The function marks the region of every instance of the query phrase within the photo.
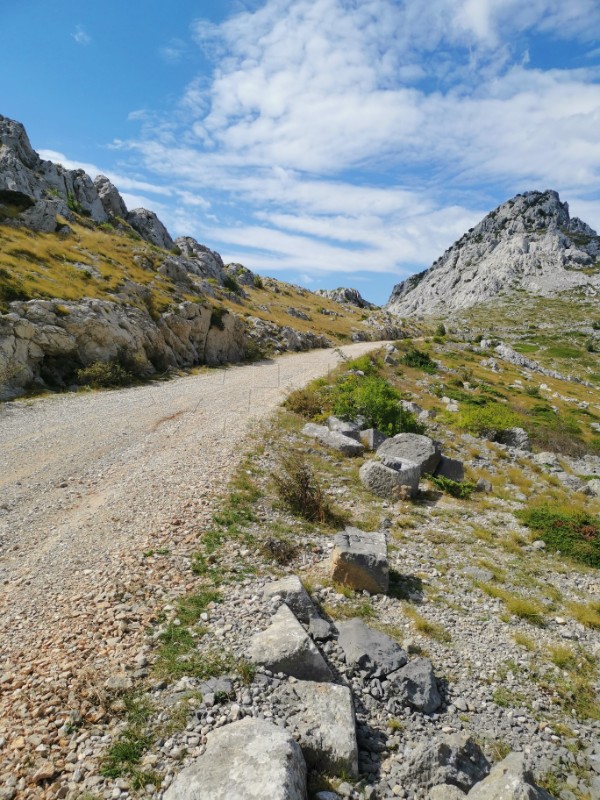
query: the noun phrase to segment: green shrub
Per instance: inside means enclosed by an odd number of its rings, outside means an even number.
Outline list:
[[[517,515],[526,526],[536,531],[548,547],[578,561],[593,567],[600,567],[600,518],[583,511],[571,510],[564,507],[545,504],[520,511]]]
[[[368,427],[374,427],[390,436],[400,432],[408,432],[423,433],[424,428],[413,415],[404,410],[400,404],[400,394],[384,379],[374,375],[360,376],[352,375],[336,384],[332,410],[335,415],[351,420],[363,415]]]
[[[234,277],[230,275],[225,275],[223,280],[223,284],[224,288],[232,292],[237,294],[241,293],[241,287]]]
[[[491,438],[511,428],[519,425],[520,421],[519,416],[501,403],[490,403],[485,406],[479,407],[470,406],[462,410],[459,414],[457,420],[459,427],[475,435]]]
[[[112,388],[126,385],[132,382],[132,375],[116,361],[96,361],[85,367],[76,371],[77,384],[90,386],[93,388]]]
[[[216,306],[211,309],[210,328],[215,327],[220,330],[224,330],[224,318],[228,312],[226,308],[221,306],[217,307]]]
[[[292,391],[285,401],[284,406],[293,413],[297,414],[307,419],[313,419],[323,413],[323,398],[317,390],[310,386]]]
[[[255,275],[253,280],[254,288],[261,290],[264,288],[264,284],[262,279],[260,275]]]
[[[446,336],[447,331],[445,325],[441,323],[436,327],[435,334],[435,335],[439,337],[443,337]]]
[[[455,481],[449,478],[442,476],[430,476],[430,479],[435,486],[443,492],[457,498],[464,499],[469,498],[476,488],[475,484],[466,481],[462,482]]]
[[[401,363],[406,366],[419,369],[427,373],[432,374],[436,372],[437,368],[436,363],[432,360],[428,354],[421,351],[414,347],[412,347],[405,352],[401,359]]]

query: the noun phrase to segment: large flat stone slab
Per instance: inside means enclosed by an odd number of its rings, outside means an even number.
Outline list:
[[[254,635],[251,640],[246,655],[252,663],[262,666],[276,673],[280,672],[303,680],[324,681],[332,681],[332,674],[322,655],[297,619],[287,605],[282,605],[273,617],[271,623],[267,629]]]
[[[178,775],[164,795],[164,800],[242,800],[306,800],[306,764],[300,747],[289,733],[269,722],[250,718],[216,729],[208,735],[205,753]]]
[[[555,800],[550,794],[535,784],[532,773],[527,767],[524,753],[513,752],[500,762],[495,765],[488,776],[472,788],[468,795],[469,800]]]
[[[273,695],[273,699],[284,711],[287,726],[299,743],[307,763],[311,767],[334,775],[346,773],[354,777],[358,776],[358,752],[354,711],[351,693],[348,687],[338,685],[303,681],[280,686]]]
[[[417,465],[421,476],[425,473],[434,474],[441,457],[439,446],[430,438],[421,434],[407,433],[400,433],[384,442],[377,450],[377,455],[397,458]]]
[[[346,663],[350,666],[368,672],[377,672],[381,676],[386,676],[407,664],[408,655],[392,638],[381,632],[371,628],[360,619],[356,618],[347,621],[336,623],[339,634],[338,643],[344,652]]]
[[[365,590],[373,594],[387,592],[389,585],[389,569],[386,538],[384,532],[365,532],[355,528],[349,527],[344,531],[336,534],[331,559],[331,575],[333,580],[356,590]]]

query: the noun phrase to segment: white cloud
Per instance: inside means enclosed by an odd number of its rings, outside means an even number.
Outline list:
[[[82,25],[77,25],[75,31],[72,35],[72,39],[73,38],[77,44],[84,46],[91,44],[92,40],[91,36],[88,34]]]
[[[167,63],[172,64],[176,64],[180,63],[187,53],[188,49],[186,42],[178,38],[171,38],[169,42],[159,48],[159,56]]]

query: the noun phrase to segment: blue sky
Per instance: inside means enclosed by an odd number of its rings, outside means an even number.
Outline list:
[[[187,234],[256,271],[313,288],[355,285],[367,298],[384,303],[396,281],[427,266],[489,210],[520,191],[554,188],[587,223],[600,228],[600,3],[596,0],[359,0],[178,0],[169,4],[148,0],[105,0],[101,3],[22,0],[0,10],[0,50],[5,76],[0,113],[25,123],[34,147],[45,157],[112,177],[130,208],[143,205],[156,211],[174,235]]]

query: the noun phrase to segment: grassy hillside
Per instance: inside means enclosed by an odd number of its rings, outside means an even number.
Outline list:
[[[164,312],[172,304],[187,300],[222,305],[241,316],[253,316],[300,330],[323,334],[337,342],[348,340],[353,329],[360,328],[367,314],[360,309],[342,307],[337,303],[298,287],[271,279],[258,280],[255,288],[244,287],[246,298],[209,280],[212,296],[177,284],[157,271],[169,253],[143,241],[132,229],[125,225],[119,230],[107,224],[97,226],[82,218],[70,226],[72,233],[38,233],[22,228],[0,225],[0,312],[7,312],[10,301],[40,298],[74,301],[84,298],[99,298],[146,307],[153,312]],[[302,319],[289,313],[290,308],[304,314],[309,319]]]

